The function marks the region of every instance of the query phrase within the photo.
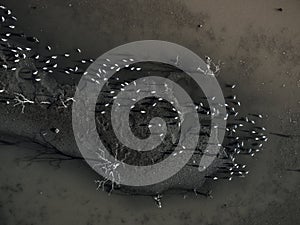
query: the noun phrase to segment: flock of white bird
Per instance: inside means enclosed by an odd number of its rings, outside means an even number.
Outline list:
[[[18,66],[22,61],[27,60],[34,62],[35,68],[26,72],[30,74],[34,82],[41,82],[40,73],[61,73],[67,75],[77,74],[84,75],[84,70],[89,64],[93,62],[93,59],[74,59],[71,57],[80,55],[82,51],[79,47],[71,52],[67,52],[60,54],[55,54],[50,45],[45,46],[46,55],[35,53],[36,45],[40,45],[39,39],[33,36],[27,36],[21,32],[17,32],[16,25],[17,18],[13,14],[11,10],[2,5],[0,6],[1,24],[0,52],[4,56],[0,58],[1,72],[18,70]],[[263,116],[259,114],[250,114],[245,116],[241,116],[237,109],[242,105],[235,95],[231,95],[226,98],[226,107],[228,114],[223,118],[227,121],[226,136],[222,145],[224,152],[220,157],[225,157],[229,161],[219,168],[216,174],[206,176],[206,178],[214,180],[223,179],[231,180],[235,177],[243,177],[249,173],[244,164],[240,164],[236,162],[236,155],[244,154],[253,157],[263,149],[263,144],[269,140],[266,134],[266,128],[258,125]],[[122,67],[117,63],[113,63],[109,59],[101,65],[106,69],[101,69],[97,72],[98,78],[103,78],[103,74],[108,70],[120,71]],[[134,59],[129,58],[122,60],[128,70],[133,71],[141,71],[142,67],[131,66],[130,64],[134,63]],[[195,107],[199,114],[211,115],[214,113],[202,103]],[[34,102],[25,98],[21,93],[16,96],[19,99],[15,105],[28,103],[33,104]],[[105,103],[100,114],[104,114],[111,104]],[[64,66],[66,62],[59,63],[60,59],[67,59],[72,66]],[[128,85],[130,81],[120,83],[120,90],[123,91],[125,86]],[[113,89],[109,94],[111,99],[116,99],[116,93]],[[236,84],[226,86],[230,89],[236,89]],[[0,94],[6,92],[5,88],[0,88]],[[92,82],[99,82],[96,76]],[[140,113],[145,114],[146,110],[141,110]],[[178,119],[178,115],[173,114],[175,119]],[[157,107],[155,103],[150,107]],[[18,45],[15,43],[26,43]]]

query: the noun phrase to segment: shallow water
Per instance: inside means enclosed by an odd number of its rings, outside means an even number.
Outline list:
[[[61,162],[58,167],[47,162],[32,162],[28,159],[41,150],[39,146],[20,144],[16,146],[0,145],[0,224],[165,224],[297,224],[300,220],[300,173],[287,169],[300,169],[300,120],[300,85],[299,62],[300,56],[299,1],[234,1],[190,1],[105,1],[93,0],[85,1],[47,0],[1,1],[10,8],[19,19],[18,24],[25,32],[39,37],[44,44],[52,44],[55,51],[64,52],[79,46],[84,50],[83,54],[90,57],[96,57],[108,50],[121,44],[136,40],[151,39],[159,39],[178,43],[191,49],[202,57],[209,55],[214,61],[223,61],[222,70],[218,78],[221,84],[234,82],[238,85],[236,91],[242,103],[241,109],[243,113],[257,112],[265,115],[264,124],[270,132],[293,135],[289,138],[271,135],[262,153],[251,159],[245,157],[250,173],[248,177],[230,182],[217,181],[206,185],[213,191],[213,199],[191,195],[164,196],[162,200],[163,208],[159,210],[151,197],[111,195],[97,190],[94,181],[98,176],[84,162],[75,160]],[[274,9],[280,7],[284,8],[282,13]]]

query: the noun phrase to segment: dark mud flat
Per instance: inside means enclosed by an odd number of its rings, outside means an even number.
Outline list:
[[[84,162],[76,160],[63,161],[59,164],[46,162],[33,163],[30,159],[41,151],[40,147],[22,144],[12,145],[8,143],[0,145],[0,224],[234,224],[298,224],[300,220],[300,172],[299,141],[300,127],[300,77],[299,73],[300,45],[299,15],[300,5],[298,1],[281,2],[275,1],[247,1],[243,2],[227,0],[221,4],[217,1],[165,1],[161,2],[153,1],[64,1],[59,0],[29,1],[9,0],[4,2],[19,18],[19,26],[27,33],[38,36],[45,44],[52,44],[55,50],[62,52],[81,46],[86,56],[95,58],[111,48],[131,41],[147,39],[159,39],[178,43],[191,49],[203,58],[206,54],[216,61],[221,60],[223,64],[218,80],[221,84],[237,82],[236,92],[242,103],[241,109],[243,113],[256,112],[266,115],[264,126],[272,133],[262,153],[252,159],[244,158],[251,172],[245,179],[236,179],[231,182],[219,181],[207,184],[207,188],[212,190],[213,199],[194,194],[165,196],[162,200],[163,208],[159,210],[151,197],[108,195],[104,192],[97,191],[94,181],[98,177]],[[275,10],[282,7],[283,11]]]

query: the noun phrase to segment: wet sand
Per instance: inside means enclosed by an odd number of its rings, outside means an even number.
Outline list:
[[[232,1],[173,1],[108,1],[22,0],[1,1],[13,11],[19,19],[18,24],[25,32],[39,37],[44,44],[51,44],[56,51],[63,52],[78,47],[82,48],[87,57],[96,57],[114,47],[131,41],[147,39],[157,39],[175,42],[191,49],[202,57],[208,55],[215,61],[221,60],[222,66],[218,79],[221,84],[237,82],[236,93],[242,104],[241,109],[243,113],[260,113],[265,115],[264,124],[268,131],[292,136],[288,138],[271,135],[262,153],[251,159],[245,157],[250,173],[248,177],[230,182],[217,181],[206,185],[213,190],[213,199],[206,198],[190,194],[185,198],[181,195],[164,197],[162,210],[156,207],[152,198],[114,195],[109,196],[105,192],[97,191],[94,181],[98,177],[83,161],[63,161],[59,167],[48,162],[30,163],[26,159],[40,151],[40,147],[21,144],[17,146],[0,145],[0,224],[234,224],[297,224],[300,220],[300,173],[289,169],[300,169],[300,120],[300,56],[299,1]],[[284,10],[280,11],[274,9],[280,7]]]

